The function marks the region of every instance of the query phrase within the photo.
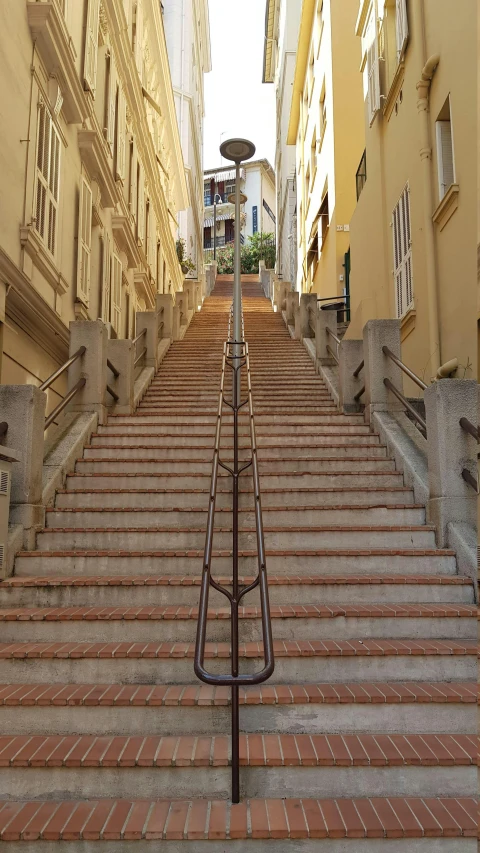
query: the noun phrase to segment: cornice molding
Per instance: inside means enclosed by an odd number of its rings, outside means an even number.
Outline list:
[[[20,226],[20,240],[22,247],[32,260],[35,266],[57,294],[62,295],[68,291],[69,287],[68,283],[57,267],[54,259],[45,246],[38,233],[33,225]]]
[[[97,182],[101,191],[103,207],[108,208],[114,208],[119,200],[119,192],[111,170],[110,159],[105,142],[96,129],[91,130],[81,129],[78,133],[78,145],[81,158],[87,169],[91,179]]]

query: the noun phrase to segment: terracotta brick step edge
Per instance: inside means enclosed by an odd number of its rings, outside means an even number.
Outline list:
[[[176,512],[189,514],[196,513],[207,513],[209,507],[138,507],[50,507],[46,508],[46,513],[64,513],[68,514],[91,513],[120,513],[124,512],[133,513],[169,513]],[[391,504],[379,503],[377,504],[361,504],[352,506],[352,504],[312,505],[286,506],[264,507],[262,512],[301,512],[314,511],[318,512],[336,510],[348,511],[377,509],[394,510],[425,510],[424,504]],[[233,510],[229,508],[215,507],[215,514],[231,514]],[[239,507],[239,513],[250,513],[254,512],[254,507]]]
[[[342,493],[360,492],[370,494],[374,494],[378,492],[400,493],[411,492],[410,487],[364,487],[360,485],[356,487],[318,488],[299,487],[295,489],[267,488],[262,488],[262,494],[290,494],[305,493],[309,494]],[[73,495],[84,494],[162,494],[171,495],[200,494],[209,495],[209,489],[169,489],[165,488],[149,489],[116,489],[112,488],[106,489],[91,489],[58,489],[56,494],[68,494]],[[123,477],[128,476],[138,478],[139,474],[127,475],[120,473],[113,475],[105,475],[99,474],[85,475],[71,474],[70,477],[107,476]],[[232,489],[218,489],[216,494],[232,494]],[[240,494],[254,494],[253,489],[240,489]],[[304,509],[304,507],[294,507],[282,506],[281,509]],[[408,504],[409,507],[424,508],[423,505]],[[146,477],[155,476],[166,476],[145,474]],[[211,480],[210,475],[201,475]],[[184,475],[178,476],[189,477],[193,475]],[[314,505],[315,509],[322,508]],[[46,509],[51,512],[51,507]],[[360,507],[365,506],[360,503]]]
[[[206,463],[211,461],[200,458],[188,457],[176,460],[150,458],[146,457],[138,458],[134,457],[126,458],[108,457],[96,459],[86,459],[79,457],[75,462],[80,463],[86,462],[90,464],[95,462],[124,464],[125,462],[146,463],[158,462],[167,463],[173,462],[192,463]],[[324,472],[305,472],[301,471],[292,472],[276,471],[262,475],[265,476],[297,476],[304,473],[310,476],[317,476],[322,473],[333,475],[337,473],[345,474],[360,473],[370,473],[380,476],[385,472],[360,472],[353,470],[335,472],[331,470]],[[326,461],[331,462],[339,461],[344,462],[358,462],[359,457],[320,457],[316,460],[309,456],[295,458],[296,462]],[[361,456],[362,462],[391,462],[390,458],[379,456]],[[269,457],[262,453],[260,462],[281,462],[278,457]],[[177,476],[202,476],[194,472]],[[167,471],[160,476],[175,476]],[[397,473],[394,469],[385,473],[391,474]],[[230,476],[225,473],[220,476]],[[87,476],[95,476],[94,473]],[[368,445],[362,446],[368,448]],[[114,476],[118,476],[117,472]],[[207,475],[211,478],[211,474]]]
[[[274,448],[293,449],[300,446],[302,450],[328,448],[357,447],[365,447],[386,448],[386,446],[379,443],[365,444],[362,443],[356,444],[352,441],[347,444],[338,444],[327,442],[324,443],[320,442],[297,445],[288,445],[284,443],[272,444],[265,447],[260,445],[259,449],[263,451],[267,451]],[[130,449],[143,450],[148,449],[152,450],[171,449],[164,446],[151,444],[147,445],[137,444],[86,444],[84,450],[111,449]],[[204,444],[184,445],[172,449],[194,450],[192,449],[212,449],[212,442],[208,442]],[[249,450],[250,444],[238,449]],[[220,449],[224,451],[233,449],[227,446]]]
[[[358,487],[303,487],[283,489],[269,489],[262,488],[262,493],[267,492],[292,492],[305,491],[312,492],[347,491],[358,491]],[[350,470],[337,472],[326,472],[327,476],[343,475],[348,476],[354,475],[358,476],[369,475],[377,477],[401,476],[400,472],[392,471],[378,471],[370,472]],[[82,478],[98,477],[113,478],[123,477],[136,478],[140,475],[136,473],[113,472],[97,473],[86,473],[72,472],[67,477]],[[152,472],[142,475],[154,478],[170,477],[169,478],[191,477],[211,480],[211,474],[191,473],[187,474],[174,472],[156,473]],[[268,476],[296,477],[300,476],[319,477],[318,472],[285,472],[280,475],[272,474]],[[394,489],[412,491],[409,487],[380,487],[362,487],[362,491]],[[155,489],[154,492],[168,492],[175,491],[183,493],[190,490],[160,489]],[[59,493],[82,491],[88,493],[95,490],[79,490],[59,489]],[[241,493],[250,493],[251,489],[240,489]],[[206,489],[194,490],[209,493]]]
[[[242,766],[254,767],[293,766],[355,767],[430,766],[469,766],[477,763],[476,735],[455,734],[393,735],[382,734],[368,735],[334,735],[240,734],[240,762]],[[0,768],[61,767],[129,768],[134,767],[214,767],[228,766],[230,762],[230,738],[226,736],[97,736],[93,735],[49,736],[5,736],[0,742]]]
[[[194,606],[176,605],[147,606],[117,607],[51,607],[47,608],[23,607],[0,609],[0,622],[21,622],[120,621],[185,621],[198,619],[198,608]],[[332,619],[340,617],[361,619],[384,618],[476,618],[478,614],[476,605],[452,604],[409,604],[317,605],[270,605],[271,619]],[[261,608],[254,606],[242,606],[238,608],[239,619],[261,619]],[[230,606],[222,608],[208,608],[208,620],[230,620],[231,616]]]
[[[277,658],[326,657],[350,656],[363,657],[422,656],[449,656],[456,655],[476,656],[478,650],[476,640],[381,640],[274,641],[274,653]],[[105,643],[78,643],[25,642],[21,643],[0,643],[0,659],[142,659],[194,659],[195,644],[182,642],[140,643],[123,642]],[[205,659],[230,659],[230,643],[205,643]],[[239,658],[257,659],[263,657],[263,643],[239,643]]]
[[[86,576],[82,575],[66,576],[46,576],[11,577],[0,583],[0,588],[55,587],[156,586],[167,586],[178,587],[193,586],[200,587],[202,580],[201,576],[179,575],[136,575]],[[472,586],[473,582],[469,577],[454,575],[341,575],[337,576],[303,575],[268,575],[269,586],[277,586],[302,585],[311,586],[394,585],[439,585],[454,586],[465,585]],[[243,585],[248,585],[254,581],[254,576],[241,576],[238,581]],[[226,576],[215,578],[221,585],[230,585],[233,579]]]
[[[435,527],[431,525],[388,525],[319,525],[307,527],[299,526],[288,528],[277,526],[265,526],[263,531],[267,533],[276,532],[303,532],[307,533],[322,532],[429,532],[435,532]],[[200,533],[201,529],[197,530],[190,527],[182,528],[178,526],[174,527],[156,527],[152,526],[143,528],[139,527],[127,528],[129,527],[115,528],[102,527],[98,528],[87,527],[75,528],[62,527],[58,528],[51,527],[45,528],[40,532],[53,533],[118,533],[120,529],[124,533],[153,533],[157,532],[168,533]],[[248,533],[252,534],[256,533],[256,528],[239,527],[239,533]],[[222,532],[231,533],[233,528],[215,526],[215,532]],[[108,513],[111,510],[100,510]],[[307,552],[303,551],[299,553],[305,554]],[[122,511],[131,511],[127,509]]]
[[[192,840],[311,839],[374,838],[477,837],[477,803],[475,799],[366,798],[362,799],[323,799],[248,800],[236,806],[224,801],[190,800],[121,800],[0,802],[0,841],[12,841]]]
[[[206,685],[184,685],[60,684],[15,684],[0,685],[0,706],[29,707],[75,706],[94,707],[197,707],[227,706],[231,705],[231,692],[229,687],[213,687]],[[326,683],[294,685],[262,685],[258,687],[239,688],[240,704],[251,705],[364,704],[476,704],[480,687],[473,682],[444,683],[438,682],[392,682],[358,683]]]
[[[268,557],[288,556],[328,556],[333,557],[384,556],[388,558],[395,556],[415,557],[422,556],[455,556],[455,551],[447,549],[374,549],[361,550],[355,549],[346,550],[342,549],[310,549],[304,550],[265,551]],[[69,557],[80,556],[96,557],[100,556],[123,557],[148,557],[152,558],[175,557],[203,559],[203,550],[170,550],[156,551],[88,550],[76,549],[78,550],[32,551],[21,552],[22,559],[26,558],[53,557],[65,556]],[[212,557],[231,557],[233,553],[229,550],[217,550],[212,553]],[[238,552],[240,557],[257,557],[257,552],[253,550],[243,550]],[[60,528],[59,532],[63,532],[66,528]],[[47,528],[50,533],[52,528]]]

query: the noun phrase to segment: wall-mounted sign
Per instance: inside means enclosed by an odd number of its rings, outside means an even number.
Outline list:
[[[258,231],[258,208],[259,207],[255,206],[252,208],[253,222],[253,233],[257,233]]]

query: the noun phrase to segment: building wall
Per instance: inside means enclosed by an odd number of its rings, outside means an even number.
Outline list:
[[[344,258],[349,246],[349,225],[356,203],[355,182],[350,175],[363,150],[364,138],[361,82],[359,78],[360,49],[354,34],[354,25],[358,10],[357,0],[345,0],[341,7],[329,0],[307,0],[303,6],[291,111],[287,140],[296,143],[298,264],[297,269],[297,289],[305,292],[314,291],[322,298],[335,297],[344,290]]]
[[[402,357],[407,364],[428,382],[440,364],[457,357],[461,366],[456,376],[476,377],[476,291],[475,287],[476,197],[475,175],[477,141],[476,118],[472,105],[475,74],[476,41],[474,0],[465,0],[452,12],[449,0],[420,0],[408,4],[408,40],[400,65],[397,60],[395,37],[395,5],[378,2],[378,24],[380,53],[386,57],[380,67],[381,107],[370,124],[367,102],[365,106],[367,178],[352,220],[351,233],[352,273],[351,277],[352,321],[347,337],[360,337],[363,324],[371,317],[397,317],[392,223],[393,209],[408,182],[410,199],[413,300],[408,310],[402,313]],[[450,193],[450,210],[440,216],[439,153],[435,126],[449,95],[453,135],[456,186]],[[419,94],[417,86],[428,58],[437,53],[440,59],[432,79],[426,124],[428,139],[422,142],[422,115],[417,108]],[[428,284],[438,307],[438,343],[432,335],[433,312]],[[367,44],[366,25],[369,9],[365,7],[358,31]],[[364,72],[364,96],[368,93],[368,67]],[[407,385],[409,394],[418,395],[417,386]]]
[[[263,205],[264,199],[275,216],[275,176],[272,168],[266,159],[243,164],[241,174],[240,188],[242,193],[247,196],[247,202],[242,207],[242,227],[241,232],[245,240],[254,234],[254,227],[253,208],[257,207],[257,231],[267,233],[275,233],[275,224]],[[225,202],[217,205],[217,216],[223,218],[218,220],[217,236],[223,236],[225,232],[224,218],[229,215],[234,216],[234,204]],[[219,169],[210,170],[204,174],[204,186],[210,188],[212,178],[219,177],[231,171],[230,166],[224,166]],[[205,207],[205,221],[211,221],[214,215],[213,204]]]
[[[76,319],[92,320],[100,317],[110,324],[111,336],[126,337],[133,333],[134,310],[153,307],[156,291],[181,289],[183,278],[175,253],[176,212],[187,205],[187,192],[160,7],[155,0],[72,0],[31,4],[20,0],[5,0],[0,6],[0,114],[3,124],[0,164],[3,177],[0,186],[0,329],[4,320],[0,366],[2,383],[40,383],[68,357],[69,322]],[[41,169],[37,168],[41,123],[50,129]],[[49,237],[49,198],[56,213],[55,245]],[[56,403],[64,388],[60,380],[49,394],[49,409]],[[47,156],[50,137],[58,141],[57,158]],[[150,95],[156,108],[142,96],[142,85]]]
[[[178,214],[178,235],[185,240],[187,253],[197,265],[196,276],[201,282],[204,278],[203,251],[203,227],[204,207],[203,184],[203,130],[205,109],[204,94],[204,74],[211,70],[208,0],[164,0],[164,20],[176,109],[190,199],[189,207]]]

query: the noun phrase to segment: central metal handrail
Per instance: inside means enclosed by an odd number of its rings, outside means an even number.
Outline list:
[[[249,349],[243,334],[240,342],[231,340],[232,314],[229,321],[228,340],[224,343],[221,379],[206,535],[196,641],[194,667],[197,677],[206,684],[231,687],[232,703],[232,803],[238,803],[240,798],[239,773],[240,769],[239,746],[239,686],[263,684],[274,672],[274,657],[263,526],[250,368]],[[232,476],[233,517],[232,524],[232,592],[216,582],[211,575],[211,568],[214,532],[215,511],[219,466]],[[231,674],[214,674],[205,669],[205,650],[210,586],[223,595],[230,601],[231,621]],[[255,508],[258,566],[258,575],[251,584],[241,587],[239,580],[239,478],[248,468],[252,468]],[[239,605],[246,594],[259,586],[262,624],[264,664],[262,671],[251,674],[239,674]],[[224,405],[233,412],[233,468],[220,460],[220,445]],[[240,464],[239,455],[239,412],[248,403],[249,409],[250,432],[252,456],[248,462]],[[232,404],[227,400],[225,394],[225,377],[227,365],[232,371]],[[242,401],[241,394],[240,372],[242,367],[247,367],[248,397]]]
[[[395,355],[387,346],[383,346],[382,349],[383,354],[389,358],[394,363],[418,386],[423,390],[427,390],[428,385],[421,379],[409,368],[399,359]]]

